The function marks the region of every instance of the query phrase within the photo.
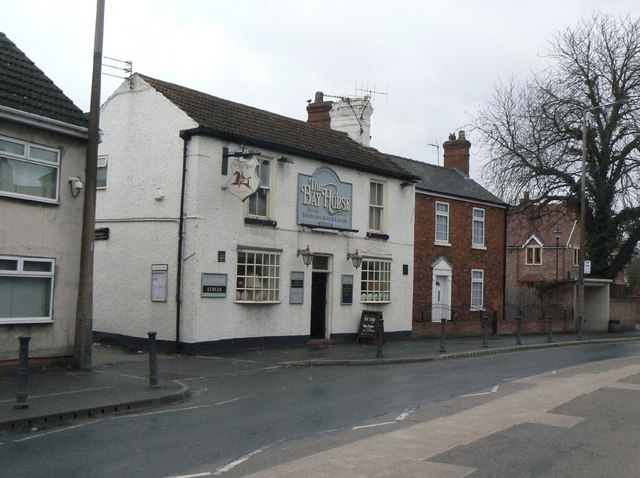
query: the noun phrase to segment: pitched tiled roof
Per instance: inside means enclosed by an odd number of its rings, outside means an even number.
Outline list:
[[[136,74],[178,107],[198,124],[201,133],[276,150],[284,153],[297,154],[331,163],[401,179],[415,179],[412,175],[390,159],[388,155],[355,142],[345,133],[226,100],[188,88],[149,77],[145,75]]]
[[[435,193],[439,193],[461,198],[475,200],[492,203],[502,206],[506,206],[506,203],[496,196],[491,193],[479,184],[456,169],[444,167],[400,157],[395,156],[392,158],[404,168],[422,179],[416,183],[416,188]]]
[[[77,126],[88,127],[88,122],[83,113],[31,60],[8,39],[4,33],[0,32],[0,105],[49,118]]]
[[[510,210],[507,221],[507,247],[522,247],[527,240],[533,235],[545,246],[555,247],[556,241],[554,231],[560,230],[558,244],[565,246],[569,241],[578,244],[579,228],[576,224],[576,217],[574,213],[568,210],[564,204],[549,204],[541,206],[532,206],[528,208],[516,207]]]

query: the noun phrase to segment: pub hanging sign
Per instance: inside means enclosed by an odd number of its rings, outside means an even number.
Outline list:
[[[320,167],[311,175],[298,174],[297,209],[297,224],[308,225],[331,229],[347,230],[352,228],[352,184],[340,181],[339,177],[330,167]]]
[[[249,159],[236,158],[231,162],[230,169],[230,178],[226,185],[229,192],[237,197],[242,201],[244,201],[258,190],[260,185],[260,181],[256,173],[256,169],[258,165],[258,161],[253,157]]]

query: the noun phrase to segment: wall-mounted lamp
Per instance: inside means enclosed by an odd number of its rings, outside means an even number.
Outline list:
[[[295,164],[294,163],[294,161],[287,157],[283,156],[277,159],[281,163]]]
[[[84,187],[82,181],[77,177],[69,177],[68,179],[70,186],[71,193],[74,198],[78,196],[83,188]]]
[[[358,269],[362,263],[363,258],[359,253],[357,248],[355,252],[356,253],[347,253],[347,260],[351,259],[353,266],[357,269]]]
[[[307,245],[306,249],[303,250],[299,249],[297,251],[297,256],[302,256],[303,262],[305,266],[309,266],[312,262],[313,258],[313,254],[310,250],[309,245]]]

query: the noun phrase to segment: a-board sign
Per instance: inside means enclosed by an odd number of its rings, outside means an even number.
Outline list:
[[[377,311],[363,310],[361,316],[356,342],[363,340],[370,340],[375,341],[376,338],[381,329],[381,322],[383,318],[383,315],[381,311]]]

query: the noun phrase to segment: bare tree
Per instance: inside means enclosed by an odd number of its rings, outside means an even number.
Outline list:
[[[508,201],[515,202],[523,191],[529,191],[536,204],[562,202],[572,211],[579,215],[581,190],[582,117],[585,110],[593,108],[588,129],[586,171],[586,254],[591,259],[593,275],[612,278],[629,262],[640,235],[640,19],[628,17],[620,18],[602,14],[596,14],[580,23],[576,28],[567,28],[552,39],[548,55],[550,66],[520,85],[514,81],[498,84],[488,105],[479,111],[472,125],[479,134],[490,159],[483,169],[484,178]]]

